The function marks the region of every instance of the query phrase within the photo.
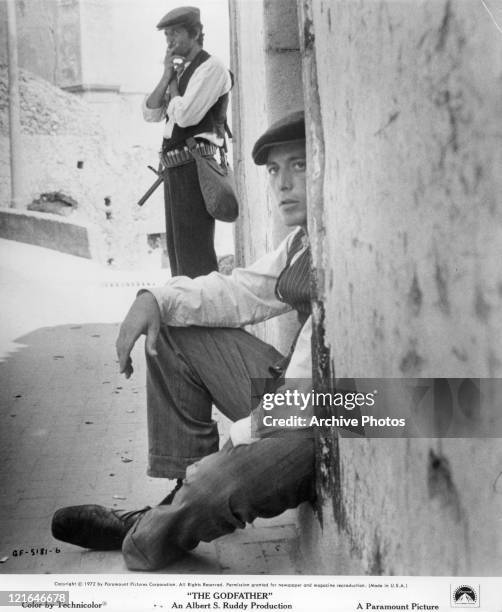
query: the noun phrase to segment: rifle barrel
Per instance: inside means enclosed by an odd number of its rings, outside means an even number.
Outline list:
[[[157,178],[157,179],[147,191],[141,198],[138,202],[138,206],[143,206],[143,205],[149,198],[164,180],[162,175]]]

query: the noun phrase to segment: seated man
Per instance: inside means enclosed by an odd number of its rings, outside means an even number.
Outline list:
[[[268,429],[260,423],[260,405],[253,414],[258,416],[258,429],[252,427],[252,411],[260,394],[286,388],[287,379],[303,379],[311,389],[310,251],[306,235],[306,181],[304,112],[296,112],[271,126],[257,141],[252,152],[255,164],[267,166],[270,185],[286,226],[296,227],[277,249],[246,269],[235,269],[230,277],[215,272],[194,279],[174,277],[164,287],[140,292],[120,329],[117,345],[121,371],[128,377],[132,374],[131,349],[141,334],[146,334],[148,427],[149,433],[149,475],[179,479],[176,493],[154,507],[125,513],[93,505],[64,508],[54,514],[53,534],[58,539],[89,548],[105,549],[122,548],[128,568],[139,570],[159,569],[204,541],[210,541],[260,517],[271,517],[314,497],[314,442],[310,430]],[[240,328],[269,318],[296,309],[301,327],[288,357],[283,357],[277,350]],[[212,403],[233,421],[228,442],[218,452],[219,436],[211,414]]]

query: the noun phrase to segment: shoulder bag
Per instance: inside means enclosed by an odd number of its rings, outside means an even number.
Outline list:
[[[222,157],[222,163],[220,164],[212,157],[204,157],[197,148],[197,144],[194,138],[189,138],[185,141],[196,163],[200,187],[208,213],[217,220],[227,222],[234,222],[238,216],[239,207],[233,175],[231,170]]]

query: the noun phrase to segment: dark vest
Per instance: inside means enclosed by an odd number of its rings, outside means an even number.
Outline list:
[[[282,358],[275,364],[268,369],[275,379],[281,377],[287,368],[303,325],[311,313],[311,295],[310,274],[311,266],[310,247],[306,248],[293,263],[291,263],[295,255],[303,248],[304,232],[300,231],[295,236],[289,248],[285,267],[281,272],[276,282],[275,291],[276,297],[281,301],[288,304],[297,311],[298,319],[301,325],[294,339],[287,355]]]
[[[277,281],[275,289],[276,297],[281,301],[288,304],[297,311],[299,320],[302,325],[311,313],[311,296],[310,273],[311,266],[310,251],[310,247],[307,247],[291,265],[292,258],[303,248],[304,232],[300,231],[295,235],[288,251],[286,265],[280,274]]]
[[[170,139],[164,139],[162,148],[164,152],[185,146],[186,139],[205,132],[213,132],[220,138],[224,138],[225,132],[226,114],[229,101],[229,95],[227,93],[220,97],[198,124],[184,128],[175,124]],[[178,84],[180,95],[184,95],[190,79],[197,68],[211,56],[206,51],[201,50],[195,57],[181,75]]]

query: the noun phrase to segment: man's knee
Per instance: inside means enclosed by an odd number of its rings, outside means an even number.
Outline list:
[[[226,448],[201,459],[187,468],[183,489],[183,497],[186,503],[192,505],[204,505],[209,512],[216,511],[226,504],[227,500],[239,483],[239,479],[234,472],[230,456]]]
[[[313,499],[315,493],[314,472],[314,439],[282,439],[259,440],[251,444],[234,447],[230,445],[188,467],[185,490],[187,502],[198,504],[205,504],[214,511],[231,510],[238,518],[240,522],[250,522],[258,515],[268,514],[272,516],[305,501]]]

